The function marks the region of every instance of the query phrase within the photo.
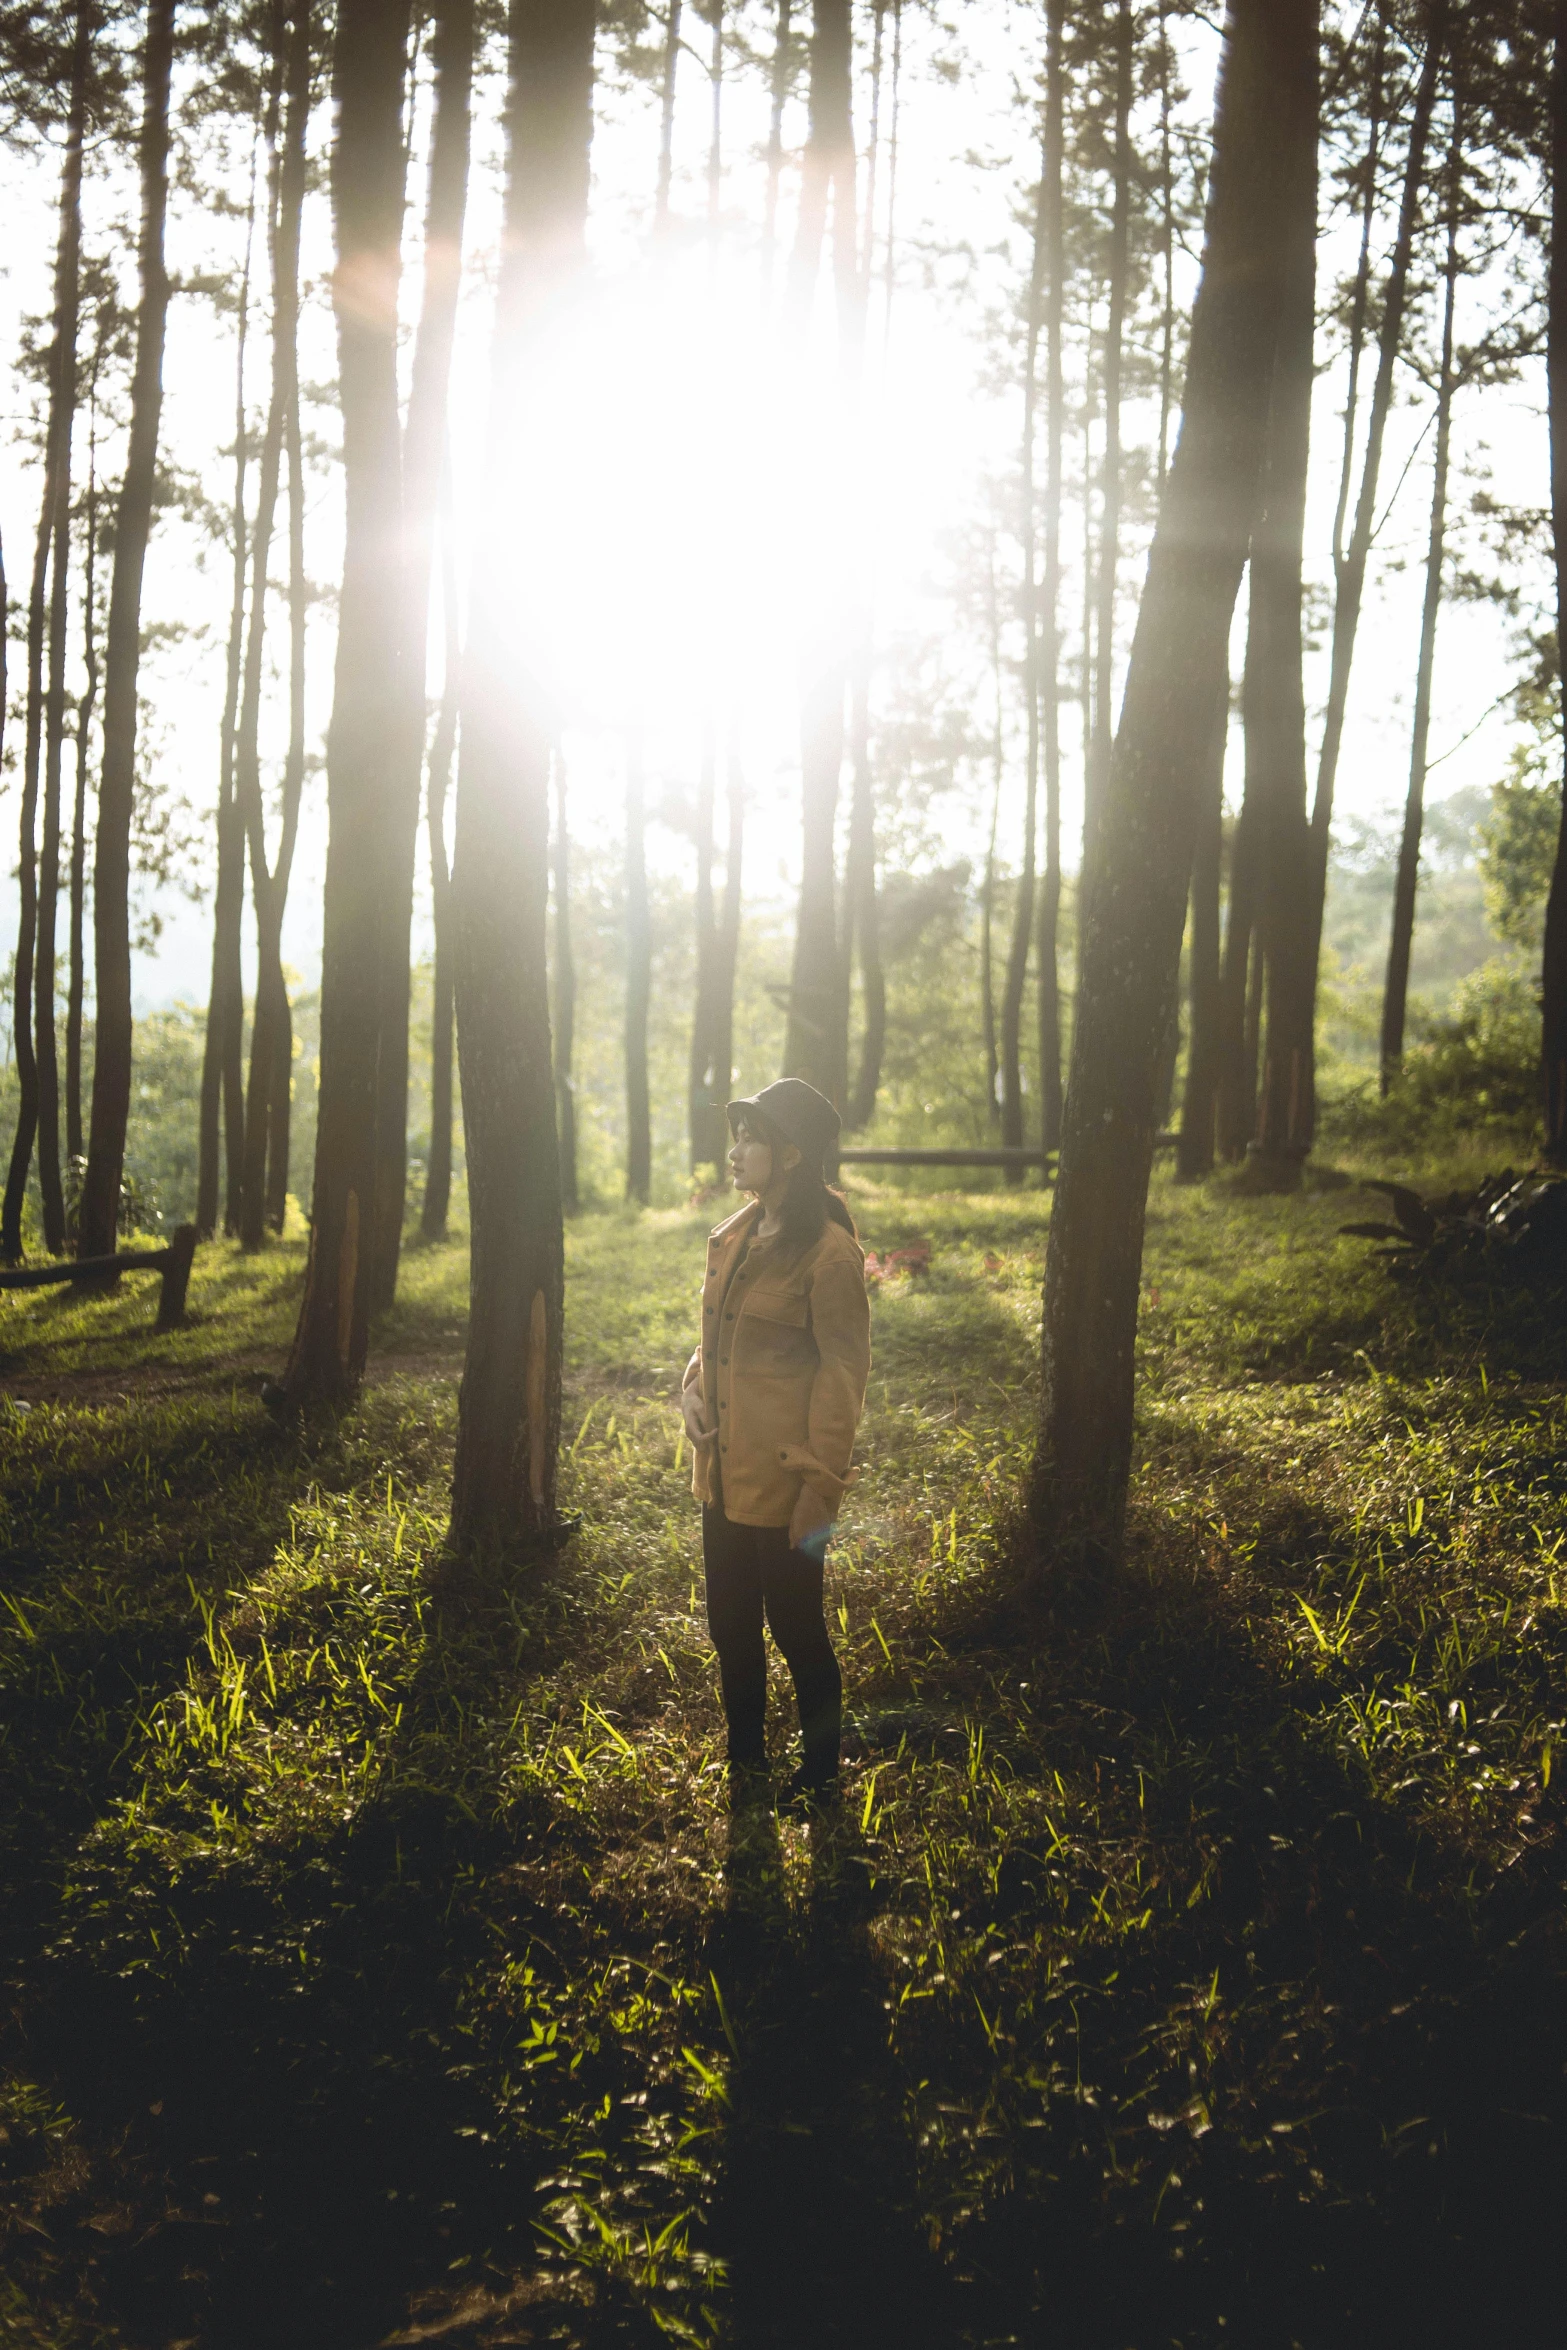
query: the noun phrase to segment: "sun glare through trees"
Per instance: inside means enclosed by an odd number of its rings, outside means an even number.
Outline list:
[[[796,2350],[1219,2350],[1551,2338],[1567,2177],[1561,1464],[1567,1439],[1567,844],[1561,642],[1567,569],[1567,0],[87,0],[0,0],[0,965],[0,2340],[24,2350],[377,2350],[429,2340]]]

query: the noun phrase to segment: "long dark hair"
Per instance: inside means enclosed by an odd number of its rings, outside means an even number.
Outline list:
[[[842,1193],[827,1184],[820,1165],[803,1156],[788,1173],[787,1188],[779,1213],[782,1239],[791,1247],[804,1248],[816,1243],[830,1219],[857,1240],[856,1226]],[[773,1152],[776,1165],[789,1139],[766,1118],[748,1109],[737,1122]]]

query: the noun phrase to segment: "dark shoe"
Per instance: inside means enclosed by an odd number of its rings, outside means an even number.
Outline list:
[[[840,1790],[837,1769],[828,1773],[802,1768],[794,1772],[786,1784],[779,1801],[779,1811],[797,1815],[808,1816],[825,1812],[836,1804]]]
[[[733,1811],[751,1809],[766,1802],[770,1791],[770,1778],[765,1760],[731,1760],[726,1765],[729,1807]]]

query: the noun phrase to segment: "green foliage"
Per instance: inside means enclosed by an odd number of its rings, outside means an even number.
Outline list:
[[[1514,961],[1494,960],[1458,984],[1449,1018],[1423,1018],[1419,1040],[1407,1051],[1400,1077],[1384,1100],[1370,1078],[1323,1084],[1318,1127],[1323,1147],[1393,1151],[1406,1163],[1413,1159],[1440,1164],[1445,1154],[1482,1136],[1495,1136],[1502,1155],[1531,1155],[1538,1115],[1540,1017],[1536,981]]]
[[[1499,937],[1537,959],[1543,934],[1544,914],[1561,826],[1562,786],[1559,726],[1552,709],[1548,727],[1542,722],[1534,738],[1514,748],[1508,775],[1492,787],[1490,814],[1481,827],[1480,863],[1488,919]]]

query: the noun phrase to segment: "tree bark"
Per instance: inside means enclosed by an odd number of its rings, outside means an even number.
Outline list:
[[[992,784],[990,823],[980,896],[981,924],[979,974],[982,1042],[985,1060],[987,1112],[991,1123],[999,1129],[1001,1108],[998,1078],[1000,1069],[994,988],[994,942],[999,820],[1005,770],[1004,713],[1000,615],[995,568],[995,539],[992,531],[988,554],[987,581],[987,617],[993,693],[991,748]]]
[[[697,1015],[693,1024],[689,1099],[692,1172],[707,1164],[720,1180],[729,1137],[726,1112],[733,1061],[733,1002],[740,918],[744,817],[744,785],[737,747],[732,736],[727,753],[727,840],[722,903],[718,903],[713,880],[713,842],[716,811],[717,745],[710,728],[704,744],[698,823],[697,928],[698,968]]]
[[[875,800],[871,745],[870,705],[874,625],[873,592],[874,558],[862,547],[866,576],[849,686],[850,820],[845,878],[843,964],[845,990],[850,989],[856,955],[861,975],[862,1023],[858,1060],[845,1108],[845,1125],[850,1131],[863,1130],[873,1119],[879,1088],[886,1033],[886,986],[880,946],[879,903],[876,875]],[[875,0],[863,234],[855,263],[853,348],[855,373],[858,378],[869,321],[879,151],[885,0]]]
[[[1442,589],[1454,379],[1454,311],[1459,264],[1457,234],[1462,175],[1461,120],[1455,91],[1453,130],[1449,161],[1448,217],[1443,284],[1443,315],[1432,494],[1412,730],[1410,773],[1396,878],[1380,1040],[1380,1088],[1385,1097],[1402,1064],[1421,846],[1435,645]]]
[[[1042,1413],[1032,1501],[1043,1554],[1059,1574],[1098,1585],[1118,1557],[1131,1459],[1135,1339],[1157,1066],[1174,996],[1204,767],[1237,589],[1255,514],[1277,327],[1277,268],[1285,214],[1274,163],[1288,126],[1312,101],[1317,33],[1315,0],[1231,0],[1217,100],[1205,254],[1192,322],[1182,425],[1149,558],[1106,795],[1101,845],[1084,880],[1082,977],[1044,1288]]]
[[[1174,295],[1174,170],[1172,146],[1172,57],[1165,0],[1160,0],[1158,19],[1160,120],[1160,225],[1161,313],[1159,377],[1159,420],[1157,450],[1157,489],[1162,494],[1168,468],[1169,425],[1173,409],[1175,300]]]
[[[1062,56],[1065,0],[1048,0],[1043,176],[1045,185],[1045,259],[1049,288],[1044,324],[1046,348],[1046,472],[1042,611],[1029,639],[1036,672],[1029,699],[1042,724],[1045,795],[1045,853],[1038,914],[1037,1011],[1042,1150],[1053,1151],[1060,1142],[1063,1090],[1058,938],[1061,891],[1061,796],[1060,687],[1061,513],[1065,406],[1064,381],[1065,253],[1064,224],[1064,78]]]
[[[489,528],[477,559],[464,670],[454,892],[458,935],[457,1009],[472,1228],[470,1320],[453,1485],[452,1538],[459,1552],[527,1561],[552,1549],[561,1537],[555,1495],[560,1417],[564,1234],[548,1016],[546,940],[550,729],[529,680],[507,584],[517,549],[506,492],[528,372],[545,366],[551,317],[582,265],[588,197],[593,83],[594,0],[511,0],[507,180],[487,473]],[[522,462],[547,462],[547,453],[522,450]]]
[[[82,160],[91,51],[91,13],[84,0],[78,0],[72,56],[67,139],[61,182],[48,431],[53,444],[48,677],[45,710],[43,826],[38,882],[34,1017],[38,1099],[38,1174],[45,1246],[52,1257],[63,1254],[66,1244],[66,1216],[61,1167],[56,1016],[56,927],[60,871],[62,785],[66,716],[66,673],[71,533],[72,448],[78,387]]]
[[[269,1229],[280,1236],[284,1231],[289,1193],[293,1059],[292,1013],[281,964],[281,929],[287,898],[305,775],[306,753],[306,677],[308,598],[304,545],[306,495],[297,350],[287,352],[291,388],[284,431],[289,471],[289,731],[284,773],[281,839],[272,881],[277,947],[277,1011],[272,1080],[269,1092],[266,1194],[266,1218]],[[308,82],[302,100],[308,105]]]
[[[851,1132],[868,1126],[875,1112],[886,1036],[886,986],[881,954],[876,866],[874,792],[870,743],[870,647],[863,641],[854,666],[850,697],[851,799],[845,890],[849,934],[845,941],[844,966],[847,979],[851,946],[857,951],[861,976],[863,1021],[858,1062],[845,1110],[845,1125]]]
[[[1024,1140],[1021,1046],[1021,1015],[1035,905],[1037,819],[1041,753],[1037,599],[1038,581],[1035,457],[1039,351],[1049,239],[1051,197],[1047,134],[1042,143],[1026,315],[1020,478],[1020,532],[1023,556],[1021,614],[1024,625],[1023,671],[1026,738],[1026,768],[1023,852],[1002,996],[1000,1030],[1001,1130],[1003,1147],[1020,1148]],[[1022,1169],[1010,1169],[1008,1182],[1022,1181]]]
[[[1333,557],[1336,576],[1346,559],[1345,535],[1352,478],[1360,378],[1369,304],[1372,237],[1376,212],[1383,117],[1386,20],[1379,5],[1375,43],[1368,88],[1366,155],[1362,167],[1360,245],[1352,291],[1348,339],[1348,374],[1339,483],[1332,536]]]
[[[802,644],[800,674],[801,732],[802,872],[784,1052],[785,1072],[805,1078],[842,1108],[847,1090],[848,987],[838,918],[835,835],[845,743],[845,707],[853,607],[844,524],[847,485],[843,465],[846,419],[839,418],[817,488],[822,508],[818,530],[817,586]],[[855,157],[851,107],[852,27],[849,0],[815,0],[810,56],[809,128],[803,166],[798,232],[791,264],[790,302],[802,334],[808,315],[831,204],[836,278],[856,276]],[[842,355],[846,368],[852,364],[846,333]]]
[[[1218,1028],[1215,1124],[1217,1153],[1228,1163],[1240,1158],[1255,1135],[1257,1070],[1249,1012],[1252,968],[1261,971],[1261,951],[1257,936],[1257,901],[1261,858],[1258,834],[1261,821],[1254,758],[1247,757],[1242,804],[1231,843],[1229,883],[1217,1011]]]
[[[641,736],[634,730],[627,747],[624,858],[626,950],[624,1037],[627,1128],[625,1189],[627,1200],[647,1206],[651,1180],[650,1093],[648,1063],[648,1028],[651,987],[651,929],[646,866],[645,782]]]
[[[289,418],[298,401],[299,256],[310,89],[311,26],[308,6],[296,5],[279,25],[279,78],[288,84],[280,141],[275,132],[269,208],[272,252],[272,385],[260,464],[256,515],[250,543],[250,604],[234,762],[235,794],[246,839],[257,933],[257,970],[241,1170],[239,1236],[242,1248],[253,1251],[263,1246],[268,1230],[268,1152],[273,1133],[272,1097],[279,1074],[279,1044],[290,1015],[281,959],[281,923],[298,817],[298,784],[291,760],[286,768],[281,840],[275,873],[267,857],[259,737],[270,560]]]
[[[574,1213],[579,1205],[575,1094],[573,1076],[576,1002],[576,973],[571,916],[570,861],[567,772],[558,744],[554,753],[555,799],[556,809],[552,872],[555,912],[555,1008],[554,1069],[563,1208]]]
[[[54,448],[46,439],[45,475],[29,595],[27,645],[27,693],[20,816],[18,929],[13,972],[13,1045],[17,1065],[18,1109],[0,1223],[0,1255],[8,1265],[18,1263],[23,1255],[23,1216],[27,1182],[37,1130],[38,1088],[33,1029],[34,977],[37,936],[37,817],[42,746],[48,570],[52,533]]]
[[[337,117],[331,172],[336,251],[334,302],[337,322],[346,514],[333,706],[327,742],[329,836],[324,895],[320,1062],[310,1247],[304,1293],[282,1393],[291,1408],[333,1407],[350,1401],[360,1385],[368,1342],[375,1139],[385,780],[401,753],[405,616],[397,365],[397,311],[404,184],[402,110],[407,47],[407,0],[339,0],[333,70]]]
[[[1551,504],[1557,596],[1557,647],[1567,644],[1567,0],[1559,0],[1555,11],[1550,124],[1552,177],[1548,293],[1547,363]],[[1562,818],[1547,905],[1542,958],[1542,1009],[1541,1072],[1545,1154],[1551,1165],[1567,1166],[1567,786],[1564,782]],[[1558,655],[1559,689],[1567,712],[1567,662]]]
[[[1176,1153],[1177,1178],[1182,1182],[1198,1181],[1213,1171],[1219,1058],[1220,924],[1224,769],[1229,717],[1229,681],[1226,673],[1216,696],[1209,756],[1201,776],[1191,882],[1188,988],[1189,1032],[1186,1075]]]
[[[1407,300],[1409,270],[1421,195],[1430,122],[1447,35],[1448,0],[1427,0],[1425,52],[1412,110],[1396,238],[1383,299],[1378,339],[1378,365],[1373,387],[1358,500],[1347,552],[1337,564],[1329,687],[1311,817],[1305,958],[1314,975],[1320,956],[1333,806],[1356,636],[1374,528],[1381,459]],[[1297,1148],[1309,1150],[1315,1123],[1314,1073],[1304,1072],[1295,1117]]]
[[[403,498],[407,609],[405,625],[405,735],[387,815],[385,894],[382,921],[381,1015],[377,1071],[377,1161],[371,1297],[371,1313],[386,1311],[394,1301],[406,1203],[408,1050],[411,997],[410,946],[417,834],[426,739],[426,660],[436,507],[446,438],[451,364],[460,283],[470,144],[470,114],[475,42],[474,0],[441,0],[432,50],[435,88],[425,230],[423,295],[413,364],[403,456]]]
[[[1307,813],[1302,570],[1314,363],[1317,211],[1317,84],[1313,77],[1309,112],[1292,116],[1276,164],[1287,212],[1279,252],[1279,324],[1259,511],[1251,546],[1251,593],[1244,698],[1248,745],[1254,743],[1261,790],[1259,942],[1266,973],[1266,1040],[1258,1101],[1254,1172],[1273,1185],[1296,1184],[1311,1143],[1317,943],[1309,887],[1311,844]]]
[[[1129,0],[1118,0],[1114,42],[1115,70],[1113,180],[1103,370],[1105,428],[1101,478],[1101,518],[1095,598],[1096,663],[1093,726],[1085,817],[1085,862],[1092,854],[1112,756],[1115,617],[1122,496],[1121,408],[1123,351],[1129,280],[1130,207],[1133,160],[1129,135],[1135,39]]]
[[[762,294],[764,311],[771,308],[773,281],[776,267],[777,227],[783,160],[782,124],[791,77],[792,49],[791,37],[792,0],[777,0],[776,30],[771,64],[769,133],[766,153],[767,177],[762,250]]]
[[[713,1066],[715,1091],[727,1106],[733,1075],[734,996],[742,907],[742,883],[746,796],[744,776],[736,733],[732,730],[726,758],[727,827],[724,892],[718,932],[718,950],[714,994],[717,1015],[714,1030]]]
[[[232,583],[224,698],[220,727],[220,768],[215,820],[215,871],[213,946],[198,1125],[197,1230],[202,1239],[210,1239],[217,1227],[225,1161],[227,1175],[226,1230],[237,1232],[243,1152],[243,1109],[240,1066],[243,1010],[241,947],[245,849],[242,816],[235,797],[235,749],[243,662],[248,534],[246,499],[248,444],[245,381],[255,210],[255,162],[253,149],[244,261],[238,309],[235,364],[234,475],[231,507]]]
[[[691,1172],[707,1165],[718,1171],[726,1145],[727,1129],[724,1100],[719,1098],[714,1067],[718,939],[713,883],[717,748],[715,727],[710,713],[704,725],[697,805],[695,905],[696,986],[688,1069],[688,1134]]]
[[[678,58],[681,44],[680,32],[682,9],[681,0],[666,0],[664,57],[663,62],[659,159],[655,204],[655,229],[661,235],[669,226],[672,174],[673,136],[676,101]]]
[[[86,829],[91,733],[100,679],[97,637],[98,490],[96,436],[96,391],[101,355],[101,340],[93,362],[89,436],[89,471],[84,507],[83,609],[84,690],[77,703],[72,844],[70,874],[66,1072],[67,1155],[77,1176],[83,1155],[82,1060],[85,983],[85,913]]]
[[[427,785],[427,825],[431,875],[435,962],[432,977],[431,1127],[420,1233],[427,1243],[445,1239],[448,1227],[453,1158],[455,1009],[450,871],[446,845],[445,812],[457,735],[459,706],[460,654],[454,526],[449,460],[443,478],[441,509],[444,645],[443,691],[430,755]]]
[[[131,1081],[132,1032],[129,902],[130,835],[134,800],[142,582],[154,502],[169,284],[165,262],[170,91],[175,0],[148,0],[143,61],[143,115],[139,153],[142,211],[138,258],[140,290],[127,460],[118,503],[105,661],[104,724],[94,874],[96,1028],[88,1155],[79,1212],[77,1246],[80,1257],[111,1254],[116,1243]]]

